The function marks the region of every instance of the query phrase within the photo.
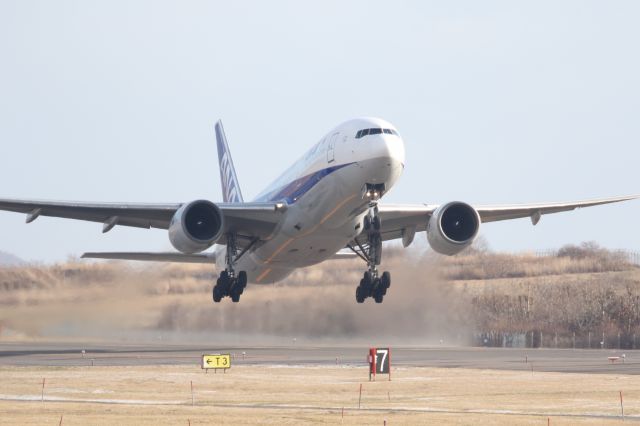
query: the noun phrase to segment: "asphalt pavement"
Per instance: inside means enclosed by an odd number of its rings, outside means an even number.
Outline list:
[[[227,353],[232,354],[232,364],[297,365],[365,365],[369,347],[339,345],[331,346],[246,346],[208,345],[114,344],[51,343],[0,343],[0,366],[128,366],[151,365],[200,365],[202,354]],[[578,373],[640,374],[640,351],[597,349],[527,349],[399,346],[391,348],[392,366],[397,367],[407,366],[535,371]]]

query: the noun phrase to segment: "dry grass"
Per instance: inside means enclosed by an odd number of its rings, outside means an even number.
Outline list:
[[[144,424],[218,424],[382,424],[385,418],[389,424],[428,424],[444,423],[458,425],[485,424],[546,424],[548,416],[553,424],[599,424],[620,423],[619,391],[624,390],[625,414],[637,419],[640,414],[640,382],[629,376],[515,372],[480,370],[420,368],[395,368],[392,381],[380,380],[369,384],[365,367],[333,366],[304,367],[235,365],[228,374],[205,374],[195,366],[36,368],[32,367],[0,367],[0,425],[19,424],[28,425],[57,424],[63,415],[63,425]],[[42,377],[46,377],[45,402],[40,402]],[[358,410],[358,389],[363,384],[362,409]],[[194,384],[194,406],[191,406],[190,381]]]
[[[640,269],[618,254],[589,245],[565,249],[557,256],[513,255],[474,250],[450,258],[395,249],[385,251],[384,268],[392,271],[393,283],[382,307],[369,301],[363,305],[355,305],[354,290],[364,268],[361,261],[335,261],[296,271],[287,281],[271,286],[249,286],[238,306],[225,299],[221,304],[212,304],[210,291],[217,274],[210,265],[128,263],[120,262],[94,263],[71,261],[64,264],[0,268],[0,339],[11,340],[70,337],[116,340],[138,339],[170,334],[183,337],[186,333],[223,333],[248,336],[309,337],[316,339],[367,337],[380,334],[410,343],[424,344],[444,340],[471,344],[471,336],[478,331],[505,332],[537,330],[562,334],[598,332],[605,326],[608,335],[616,336],[619,331],[631,339],[640,329]]]

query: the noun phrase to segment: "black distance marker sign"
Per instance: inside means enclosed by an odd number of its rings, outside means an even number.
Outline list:
[[[376,348],[376,374],[389,374],[390,368],[390,352],[389,348]]]

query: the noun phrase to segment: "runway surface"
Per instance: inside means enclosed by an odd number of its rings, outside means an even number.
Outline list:
[[[247,346],[145,345],[117,344],[38,343],[0,343],[0,366],[88,366],[184,365],[191,364],[200,365],[201,354],[220,353],[230,353],[233,357],[233,364],[266,365],[333,365],[338,364],[365,365],[368,348],[363,346],[274,346],[252,347]],[[625,350],[537,349],[474,348],[442,347],[413,347],[392,347],[392,365],[396,367],[408,366],[510,370],[524,370],[581,373],[640,374],[640,351]],[[621,357],[612,363],[608,357]]]

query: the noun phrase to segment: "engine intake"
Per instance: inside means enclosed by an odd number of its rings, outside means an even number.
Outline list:
[[[172,245],[181,252],[190,254],[200,252],[212,246],[222,236],[224,229],[224,218],[221,209],[210,201],[202,200],[197,200],[184,205],[177,210],[172,219],[169,229],[169,238]]]
[[[478,233],[481,221],[478,212],[471,206],[462,202],[451,202],[437,208],[430,219],[427,225],[427,236],[429,243],[433,250],[441,254],[448,255],[454,255],[460,252],[467,247],[472,244]]]

